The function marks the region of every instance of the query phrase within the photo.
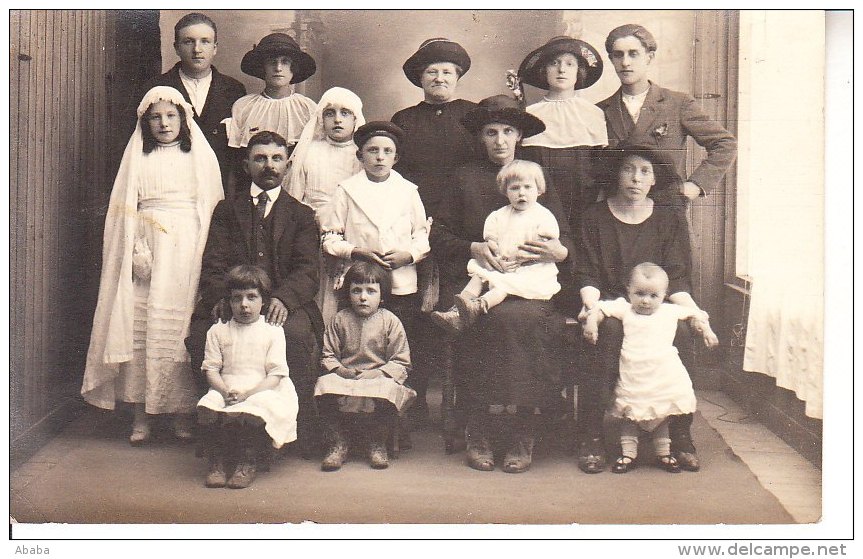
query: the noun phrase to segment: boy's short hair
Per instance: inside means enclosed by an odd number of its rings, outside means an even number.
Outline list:
[[[355,263],[349,268],[345,274],[342,286],[339,291],[344,302],[349,302],[349,292],[351,284],[372,283],[380,284],[382,304],[391,294],[391,278],[389,273],[378,265],[370,262],[360,261]]]
[[[266,271],[257,266],[244,264],[232,267],[225,275],[225,286],[226,296],[230,296],[231,292],[234,290],[257,289],[264,300],[269,300],[272,292],[272,283]]]
[[[204,14],[195,12],[184,15],[175,25],[174,30],[174,39],[175,45],[179,38],[179,32],[186,27],[202,23],[211,27],[214,32],[214,40],[217,40],[217,27],[213,20]]]
[[[173,103],[176,108],[180,116],[180,130],[177,139],[180,143],[179,146],[184,153],[190,152],[191,148],[191,132],[188,125],[186,112],[183,106]],[[152,152],[159,143],[153,135],[147,120],[153,105],[152,103],[140,118],[143,146],[143,152],[148,154]]]
[[[651,33],[644,27],[638,24],[626,24],[613,29],[609,34],[605,42],[605,48],[609,56],[613,49],[614,42],[624,37],[632,36],[638,39],[648,53],[657,51],[657,44],[655,39]]]
[[[536,184],[538,195],[543,195],[546,191],[546,184],[542,167],[538,164],[530,161],[520,160],[516,159],[502,167],[497,175],[497,185],[500,192],[505,195],[507,187],[512,180],[531,180]]]
[[[631,271],[628,284],[631,284],[636,277],[640,276],[648,280],[659,279],[663,280],[666,291],[669,284],[669,278],[663,267],[651,262],[643,262],[633,267],[632,271]]]

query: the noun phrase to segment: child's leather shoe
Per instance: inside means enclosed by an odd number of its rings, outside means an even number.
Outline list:
[[[449,334],[456,335],[462,331],[462,321],[458,309],[454,306],[446,311],[435,311],[431,313],[431,319],[433,323],[444,330]]]

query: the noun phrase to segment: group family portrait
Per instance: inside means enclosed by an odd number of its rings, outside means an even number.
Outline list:
[[[513,528],[586,526],[623,525],[639,528],[680,526],[759,525],[767,535],[793,524],[801,537],[821,523],[824,408],[849,422],[841,404],[824,406],[828,372],[851,376],[825,367],[825,193],[839,188],[826,176],[825,81],[832,14],[822,11],[742,10],[525,10],[195,9],[10,10],[10,516],[12,537],[35,537],[44,525],[58,525],[60,538],[77,525],[271,525],[509,525]]]

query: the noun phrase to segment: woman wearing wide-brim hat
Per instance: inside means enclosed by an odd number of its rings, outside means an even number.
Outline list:
[[[477,470],[493,470],[496,464],[493,442],[499,431],[503,444],[503,470],[512,473],[523,472],[531,466],[537,418],[534,409],[551,410],[560,404],[561,368],[558,337],[564,326],[564,319],[555,309],[555,302],[509,297],[480,318],[472,328],[453,341],[457,396],[467,417],[466,439],[468,465]],[[468,278],[466,267],[472,257],[487,268],[502,271],[502,261],[483,237],[484,222],[490,213],[508,204],[507,198],[498,190],[496,178],[501,168],[515,159],[517,147],[522,138],[541,133],[545,127],[540,119],[527,113],[510,97],[499,95],[485,99],[464,117],[463,124],[474,136],[482,156],[455,169],[451,176],[449,194],[442,204],[432,226],[430,241],[441,268],[441,300],[449,305]],[[553,213],[560,226],[560,240],[531,242],[520,247],[541,262],[556,262],[560,269],[559,280],[563,284],[572,274],[569,256],[574,250],[571,234],[553,184],[547,181],[547,191],[538,201]]]
[[[587,42],[567,36],[553,38],[529,54],[521,63],[518,74],[521,82],[547,91],[542,100],[527,107],[527,112],[541,118],[546,125],[545,132],[524,140],[522,156],[542,165],[556,184],[570,225],[576,230],[581,214],[587,206],[597,199],[598,187],[594,184],[591,164],[594,149],[608,144],[607,129],[603,112],[593,104],[579,97],[577,92],[593,85],[602,76],[603,64],[599,52]]]
[[[316,72],[316,63],[310,55],[302,50],[296,40],[284,33],[273,33],[266,36],[243,56],[240,69],[245,73],[263,80],[265,84],[263,92],[246,95],[235,102],[232,109],[232,115],[228,128],[229,147],[238,148],[245,147],[252,135],[267,130],[280,134],[291,146],[297,142],[306,124],[311,118],[316,108],[316,103],[308,97],[294,91],[294,85],[311,77]]]
[[[410,83],[422,90],[423,99],[419,104],[400,110],[390,120],[405,131],[404,141],[399,147],[400,158],[394,169],[416,185],[427,214],[435,219],[441,198],[448,188],[447,175],[455,167],[474,158],[474,137],[461,125],[461,120],[477,103],[457,98],[457,88],[459,81],[471,67],[471,58],[460,44],[447,38],[438,37],[425,40],[403,65],[404,73]],[[436,348],[432,349],[426,339],[431,339],[435,333],[428,321],[421,321],[419,328],[428,334],[411,347],[414,366],[412,378],[419,397],[408,414],[420,422],[425,420],[428,410],[425,398],[428,375],[431,370],[439,370],[446,366],[436,361],[441,352]],[[434,275],[435,260],[429,258],[420,266],[419,273],[430,282]]]

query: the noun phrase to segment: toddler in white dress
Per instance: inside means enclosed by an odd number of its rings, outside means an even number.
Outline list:
[[[545,193],[546,187],[543,171],[540,165],[529,161],[515,160],[501,168],[497,176],[498,190],[508,198],[510,204],[490,213],[484,224],[483,236],[492,251],[505,261],[505,273],[484,268],[475,258],[468,261],[467,270],[472,279],[455,298],[455,309],[432,313],[432,321],[454,334],[469,328],[480,314],[488,313],[491,308],[501,303],[510,295],[535,300],[548,300],[562,288],[557,279],[558,270],[556,264],[549,262],[535,262],[529,253],[519,247],[530,241],[544,241],[560,238],[559,226],[553,213],[537,202],[538,197]],[[488,290],[482,294],[484,285],[488,285]]]
[[[256,477],[258,455],[266,449],[267,443],[276,449],[296,439],[297,394],[290,378],[286,357],[286,345],[283,328],[267,323],[261,311],[270,295],[271,283],[266,273],[256,266],[242,265],[227,271],[226,280],[232,316],[229,322],[216,322],[208,332],[202,369],[211,388],[198,403],[198,420],[205,430],[204,446],[210,469],[204,484],[208,487],[246,488]],[[226,470],[227,459],[236,460],[236,467],[229,479]]]
[[[583,331],[585,338],[594,345],[598,339],[598,326],[604,317],[613,317],[622,321],[624,334],[620,357],[620,376],[616,386],[612,415],[623,419],[621,430],[621,454],[612,467],[614,473],[625,473],[634,467],[640,430],[652,432],[655,451],[661,467],[672,473],[678,473],[680,468],[675,458],[670,455],[670,440],[668,430],[669,416],[692,413],[696,408],[696,400],[689,376],[673,344],[679,320],[689,320],[691,325],[702,337],[707,348],[718,345],[718,339],[710,327],[706,313],[696,307],[686,307],[665,302],[669,281],[666,273],[658,264],[642,263],[633,268],[628,287],[628,301],[622,298],[611,301],[601,301],[589,312]]]

